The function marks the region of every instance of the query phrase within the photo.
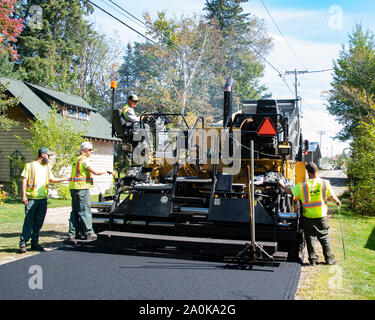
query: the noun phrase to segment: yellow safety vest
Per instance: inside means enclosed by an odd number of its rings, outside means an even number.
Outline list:
[[[27,164],[28,170],[28,177],[26,187],[26,195],[28,199],[34,199],[38,198],[38,191],[36,181],[36,173],[35,162],[32,162]],[[48,195],[49,172],[49,171],[47,167],[46,179],[45,186],[44,184],[44,189],[45,197],[49,196]]]
[[[122,110],[122,114],[123,114],[126,121],[128,121],[127,112],[132,109],[131,108],[127,103],[123,108]]]
[[[327,212],[327,207],[329,191],[329,182],[323,179],[319,179],[318,181],[309,180],[301,182],[302,194],[301,198],[303,209],[303,215],[308,218],[320,218],[326,216]]]
[[[88,189],[92,187],[93,185],[93,180],[91,176],[90,171],[86,168],[84,167],[83,162],[83,161],[88,158],[84,155],[80,155],[74,162],[72,166],[71,176],[69,180],[70,181],[69,188],[70,189]]]

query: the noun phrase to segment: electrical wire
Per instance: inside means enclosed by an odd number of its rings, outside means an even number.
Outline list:
[[[89,2],[102,11],[122,24],[138,34],[156,46],[165,51],[173,55],[175,55],[175,53],[171,51],[157,43],[156,42],[140,32],[130,26],[101,7],[90,0],[87,1]],[[107,0],[114,4],[119,8],[123,10],[130,15],[139,21],[144,25],[150,28],[154,31],[156,30],[154,29],[143,22],[130,13],[117,4],[110,0]],[[169,39],[162,36],[165,39],[176,47],[180,54],[183,52],[181,48],[175,43]],[[180,57],[177,58],[184,63],[192,68],[194,68],[194,67],[191,63]],[[108,7],[109,6],[118,13],[127,18],[124,14],[120,12],[107,3]]]
[[[90,0],[86,0],[90,3],[97,8],[111,17],[131,30],[135,32],[139,35],[155,45],[159,45],[156,42],[146,36],[129,25],[119,19],[101,7]]]
[[[136,33],[161,49],[173,54],[171,51],[161,46],[153,40],[148,37],[132,27],[104,9],[100,6],[90,0],[88,2],[120,23]],[[258,55],[275,71],[276,71],[278,75],[293,95],[295,94],[287,82],[285,78],[282,73],[263,56],[251,43],[250,46],[255,52]],[[146,24],[126,10],[111,0],[107,0],[123,11],[141,23],[145,26],[149,27],[153,30],[151,27]],[[180,58],[182,62],[186,63],[187,65],[192,66],[190,63],[181,58]],[[110,6],[114,10],[124,16],[122,13]],[[179,47],[176,45],[177,49]]]
[[[299,57],[298,57],[293,49],[282,32],[281,31],[275,20],[271,14],[264,1],[262,0],[260,0],[262,3],[268,14],[276,27],[278,31],[289,48],[292,53],[301,65],[306,69],[307,69]]]
[[[280,71],[267,60],[252,44],[249,44],[250,46],[255,52],[257,54],[274,70],[278,73],[278,75],[283,81],[288,88],[292,93],[294,95],[295,93],[290,87],[285,78]]]

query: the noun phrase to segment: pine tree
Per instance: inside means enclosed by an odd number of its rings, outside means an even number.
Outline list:
[[[19,52],[21,61],[20,68],[24,70],[26,77],[26,81],[63,91],[75,93],[76,81],[78,76],[77,67],[80,63],[79,58],[82,52],[81,39],[89,35],[90,29],[88,22],[84,20],[84,16],[90,13],[93,9],[86,1],[74,0],[21,0],[19,6],[19,15],[24,18],[26,22],[25,27],[19,38],[17,48]],[[30,19],[33,19],[30,9],[34,4],[42,8],[37,27],[30,23]]]
[[[221,56],[223,61],[219,64],[214,66],[215,72],[225,78],[231,76],[235,81],[234,91],[237,102],[246,99],[256,99],[265,95],[266,87],[260,84],[259,79],[264,75],[264,64],[259,54],[264,55],[268,53],[272,46],[271,38],[266,34],[263,22],[249,13],[245,13],[241,5],[249,0],[206,0],[206,4],[204,9],[207,13],[205,16],[207,23],[217,25],[219,30],[222,34],[222,51]]]

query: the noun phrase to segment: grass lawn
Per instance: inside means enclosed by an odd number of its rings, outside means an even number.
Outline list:
[[[25,207],[20,200],[8,200],[4,205],[0,205],[0,264],[9,261],[22,257],[24,257],[36,254],[35,252],[28,252],[22,255],[18,253],[19,246],[18,245],[20,236],[22,229],[25,213]],[[67,227],[63,225],[52,225],[44,224],[40,233],[40,244],[49,248],[54,248],[62,245],[62,240],[67,236]],[[71,207],[71,200],[66,200],[48,199],[48,208],[67,207]],[[94,194],[91,198],[92,202],[98,202],[98,196]],[[128,196],[124,195],[121,198]]]
[[[341,219],[343,227],[346,261],[344,257],[341,235],[340,221],[337,209],[332,206],[330,210],[329,222],[330,226],[330,234],[332,249],[338,262],[336,266],[327,266],[322,264],[312,267],[309,266],[303,267],[302,277],[302,281],[297,294],[298,299],[317,300],[375,300],[375,217],[364,217],[356,215],[346,210],[346,206],[344,203],[341,212]],[[316,248],[320,249],[320,245],[317,241]],[[323,258],[320,250],[320,262]]]
[[[18,246],[20,234],[22,229],[25,213],[24,205],[18,201],[11,201],[11,203],[7,203],[1,206],[0,207],[0,263],[8,262],[21,257],[25,257],[36,254],[35,252],[28,252],[22,255],[18,252],[19,246]],[[40,233],[40,244],[49,248],[57,247],[61,244],[61,240],[66,237],[66,227],[58,225],[44,225]]]

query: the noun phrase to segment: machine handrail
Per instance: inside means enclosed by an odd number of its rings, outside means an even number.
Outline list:
[[[190,128],[184,116],[180,113],[142,113],[140,117],[140,121],[142,124],[142,119],[147,116],[177,116],[181,116],[188,130]]]

